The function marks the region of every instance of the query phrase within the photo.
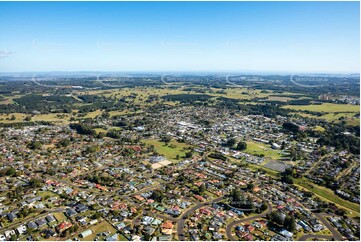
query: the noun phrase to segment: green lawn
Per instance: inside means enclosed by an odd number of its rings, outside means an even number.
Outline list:
[[[112,236],[116,231],[115,229],[111,224],[104,220],[104,221],[88,228],[84,230],[90,229],[94,232],[92,234],[84,238],[80,238],[81,241],[93,241],[96,236],[96,234],[107,231],[110,231]],[[84,231],[80,231],[82,232],[77,233],[79,234]]]
[[[66,220],[66,217],[64,213],[62,212],[56,212],[58,213],[53,213],[54,217],[56,218],[58,222],[61,222]]]
[[[265,158],[269,158],[275,160],[276,160],[280,159],[281,155],[279,150],[275,150],[270,147],[270,146],[259,143],[254,142],[252,141],[248,141],[247,144],[247,149],[243,152],[253,155],[261,155],[263,154]]]
[[[41,191],[37,194],[43,198],[47,197],[45,196],[54,197],[59,197],[59,195],[51,191]]]
[[[154,145],[156,151],[161,155],[167,158],[167,159],[177,161],[176,157],[178,154],[181,158],[182,157],[186,155],[184,154],[190,150],[187,149],[190,145],[184,143],[180,143],[174,140],[170,141],[168,147],[165,143],[158,140],[153,139],[151,140],[143,140],[143,142],[149,145]],[[175,147],[169,147],[173,145]]]

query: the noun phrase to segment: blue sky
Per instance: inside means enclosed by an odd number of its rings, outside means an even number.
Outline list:
[[[0,2],[0,72],[27,71],[218,71],[293,72],[359,72],[360,62],[360,10],[359,2],[102,2]]]

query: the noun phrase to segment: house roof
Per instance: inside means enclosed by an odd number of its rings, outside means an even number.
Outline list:
[[[172,229],[174,226],[172,222],[168,220],[169,221],[164,222],[161,226],[163,228],[168,229]]]

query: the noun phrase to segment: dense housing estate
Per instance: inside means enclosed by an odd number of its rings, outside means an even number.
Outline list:
[[[172,84],[159,84],[156,77],[151,84],[140,78],[135,86],[120,88],[98,86],[90,80],[80,82],[82,89],[42,87],[32,83],[35,93],[29,95],[25,86],[0,85],[5,102],[0,105],[0,240],[102,240],[106,241],[129,240],[307,240],[359,240],[359,178],[359,104],[356,99],[334,94],[327,98],[322,90],[299,90],[289,94],[278,81],[286,82],[287,78],[266,76],[246,77],[256,81],[241,87],[230,86],[217,80],[213,83],[194,76],[191,81],[182,76]],[[348,111],[334,113],[333,108],[345,107]],[[14,89],[19,88],[21,95],[16,94]],[[350,79],[350,86],[356,80]]]

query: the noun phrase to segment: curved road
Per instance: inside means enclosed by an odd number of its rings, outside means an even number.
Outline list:
[[[210,205],[211,203],[215,203],[219,202],[224,199],[224,197],[220,197],[208,202],[201,203],[191,208],[180,217],[179,220],[180,220],[177,226],[177,230],[178,238],[179,241],[185,241],[184,233],[185,221],[188,216],[198,209],[202,208],[201,207]]]
[[[337,230],[324,218],[325,215],[329,215],[328,214],[322,213],[314,213],[314,214],[317,218],[319,220],[332,232],[333,236],[336,240],[336,241],[340,241],[344,239],[343,238]]]
[[[238,238],[233,236],[232,231],[233,227],[241,223],[249,221],[256,219],[261,218],[272,212],[272,207],[270,203],[268,201],[267,204],[267,209],[263,212],[260,214],[242,219],[240,220],[234,221],[227,225],[226,230],[226,234],[229,240],[234,241],[238,241]]]

